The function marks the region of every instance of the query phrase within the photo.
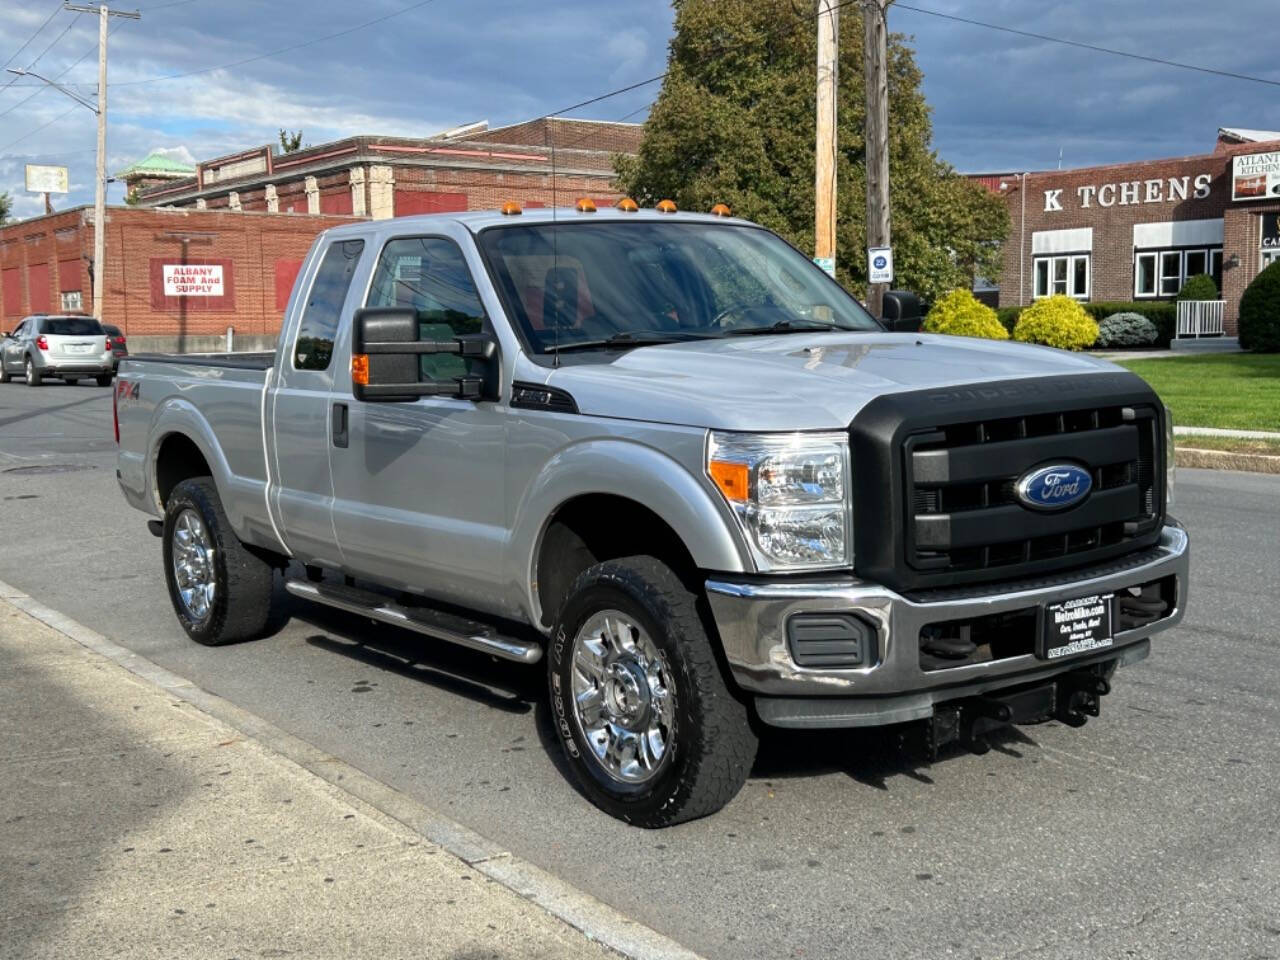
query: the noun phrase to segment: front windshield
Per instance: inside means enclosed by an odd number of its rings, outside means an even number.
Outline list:
[[[478,237],[503,298],[535,354],[580,347],[676,341],[754,333],[833,329],[873,331],[881,328],[851,296],[793,248],[764,229],[728,224],[634,220],[535,224],[489,228]]]

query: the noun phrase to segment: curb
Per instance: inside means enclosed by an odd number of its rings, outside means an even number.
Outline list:
[[[1222,451],[1179,446],[1175,450],[1175,464],[1180,467],[1243,471],[1270,474],[1280,474],[1280,456]]]
[[[531,863],[511,854],[498,844],[430,808],[217,695],[211,693],[42,603],[0,580],[0,599],[140,678],[240,732],[327,783],[372,806],[464,862],[473,869],[582,933],[588,938],[631,960],[703,960],[699,955]]]

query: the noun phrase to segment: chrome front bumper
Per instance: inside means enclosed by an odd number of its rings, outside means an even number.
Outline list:
[[[711,578],[705,586],[731,672],[741,689],[757,695],[762,719],[784,726],[851,726],[890,723],[931,715],[934,703],[1017,684],[1028,683],[1101,660],[1131,662],[1145,656],[1149,636],[1177,625],[1184,613],[1188,589],[1189,541],[1185,529],[1170,519],[1154,548],[1091,568],[1021,582],[932,591],[913,599],[883,587],[851,578],[832,582],[735,582]],[[1043,661],[1032,654],[926,672],[920,668],[919,633],[926,624],[1014,611],[1143,584],[1171,575],[1176,576],[1176,606],[1164,619],[1137,629],[1115,633],[1113,646],[1104,651],[1055,661]],[[796,613],[854,613],[877,626],[879,658],[873,666],[841,670],[801,668],[792,660],[786,642],[786,621]]]

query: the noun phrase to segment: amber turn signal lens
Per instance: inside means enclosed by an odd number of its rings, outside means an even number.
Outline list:
[[[710,213],[713,215],[721,217],[727,217],[731,216],[731,210],[725,203],[717,203],[711,208]]]
[[[593,213],[597,210],[595,203],[589,198],[580,198],[576,204],[576,211],[583,213]]]
[[[749,495],[748,468],[746,464],[724,461],[712,461],[709,465],[709,474],[727,500],[731,502],[742,502],[747,500]]]
[[[502,205],[500,211],[502,215],[507,216],[519,215],[522,214],[522,208],[519,203],[512,201],[508,201]]]
[[[656,209],[658,212],[672,214],[677,212],[677,207],[675,203],[668,199],[664,199],[657,204]]]
[[[639,211],[638,204],[632,199],[627,196],[617,202],[616,206],[620,211],[630,213]]]
[[[364,385],[368,385],[369,381],[369,357],[365,354],[353,354],[351,360],[351,371],[353,384]]]

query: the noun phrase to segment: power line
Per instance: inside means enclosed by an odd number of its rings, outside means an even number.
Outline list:
[[[1164,58],[1140,54],[1073,40],[1050,36],[909,5],[899,2],[893,2],[893,9],[900,9],[1014,35],[1151,63],[1228,78],[1280,87],[1280,81],[1185,63]]]
[[[67,24],[63,31],[59,34],[27,65],[27,69],[34,67],[52,48],[55,45],[67,34],[79,19],[80,14],[76,14]],[[13,85],[18,78],[18,73],[10,77],[7,83],[0,87],[0,92]],[[46,26],[53,18],[52,16],[44,22]],[[10,58],[11,62],[17,54]],[[38,32],[30,39],[34,39]],[[25,43],[22,49],[25,49]],[[6,63],[5,68],[9,65]],[[18,52],[20,54],[21,48]]]
[[[80,104],[73,104],[68,110],[16,139],[3,147],[0,147],[0,154],[4,153],[13,147],[69,115],[78,108],[80,108]]]
[[[0,68],[1,69],[7,68],[22,52],[34,40],[62,9],[61,1],[49,16],[41,25],[5,62]]]

